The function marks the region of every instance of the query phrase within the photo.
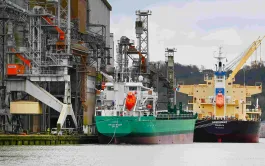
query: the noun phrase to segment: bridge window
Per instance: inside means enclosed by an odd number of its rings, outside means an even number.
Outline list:
[[[129,87],[129,91],[132,91],[137,90],[137,87]]]
[[[108,87],[107,88],[108,91],[113,91],[114,89],[114,87],[110,86]]]

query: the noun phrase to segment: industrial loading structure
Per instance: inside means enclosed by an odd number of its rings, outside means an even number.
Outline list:
[[[95,130],[93,120],[95,100],[95,90],[97,85],[101,85],[102,80],[98,79],[99,71],[103,71],[109,74],[113,74],[114,69],[113,54],[113,34],[110,33],[110,12],[112,9],[111,5],[105,0],[0,0],[0,98],[0,131],[11,133],[21,133],[27,131],[30,133],[40,133],[52,128],[76,128],[79,132],[87,134],[93,134]]]

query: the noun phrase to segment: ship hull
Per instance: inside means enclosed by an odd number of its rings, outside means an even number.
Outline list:
[[[194,142],[231,142],[252,143],[258,143],[259,141],[260,127],[260,122],[258,121],[235,121],[215,120],[197,120],[196,122],[194,134]]]
[[[107,136],[103,135],[100,135],[99,138],[99,143],[102,144],[125,144],[188,144],[193,143],[193,141],[194,133],[192,132],[184,134],[177,134],[171,135],[173,134],[162,136],[133,136],[129,135],[125,137],[114,137],[111,141],[111,138]]]
[[[113,143],[118,144],[122,143],[129,144],[178,144],[193,143],[194,130],[195,124],[196,119],[185,119],[163,120],[156,120],[155,117],[141,117],[140,120],[136,117],[99,117],[98,120],[101,119],[105,119],[106,124],[100,123],[96,119],[96,124],[99,135],[99,143],[105,144],[108,143]],[[119,135],[116,135],[114,126],[111,130],[107,129],[107,126],[113,126],[113,123],[109,123],[111,118],[118,119],[118,125],[115,125],[122,131],[123,123],[130,127],[130,133],[128,130],[124,131],[124,134],[119,133]]]

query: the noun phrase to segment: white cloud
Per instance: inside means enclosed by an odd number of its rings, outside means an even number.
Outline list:
[[[187,34],[187,37],[191,39],[196,37],[196,32],[191,32]]]
[[[195,1],[185,3],[181,2],[166,2],[155,4],[145,8],[151,10],[152,14],[149,18],[149,42],[150,60],[154,61],[163,60],[165,59],[165,48],[170,47],[174,47],[178,49],[175,55],[175,62],[184,64],[203,65],[207,68],[213,68],[215,61],[213,57],[213,51],[217,49],[218,46],[222,45],[229,61],[230,61],[246,49],[259,36],[264,35],[265,21],[265,12],[264,8],[265,4],[265,0],[231,0],[227,1],[216,1],[215,2],[205,1],[201,2]],[[126,36],[136,41],[135,29],[135,25],[136,16],[134,12],[129,16],[113,16],[111,19],[111,30],[114,34],[115,44],[117,44],[117,40],[122,36]]]
[[[237,32],[234,29],[230,28],[231,29],[218,30],[212,33],[211,33],[208,35],[201,38],[203,40],[217,40],[223,44],[224,45],[241,45],[242,43],[241,39]]]

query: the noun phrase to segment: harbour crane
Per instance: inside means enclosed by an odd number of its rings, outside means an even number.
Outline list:
[[[265,37],[264,35],[262,38],[258,37],[258,39],[252,43],[245,53],[240,60],[236,67],[233,71],[229,76],[226,81],[226,82],[231,83],[235,81],[234,78],[235,76],[242,67],[253,53],[253,52],[257,50],[257,49],[261,44],[262,41]]]

